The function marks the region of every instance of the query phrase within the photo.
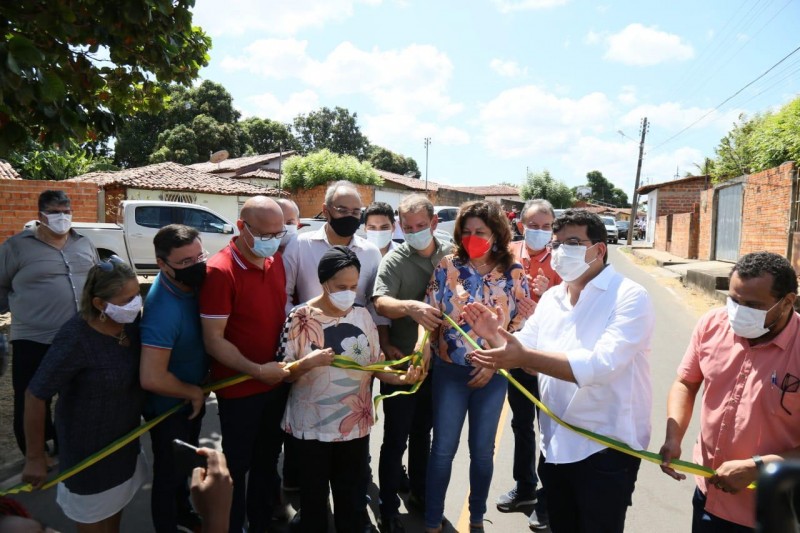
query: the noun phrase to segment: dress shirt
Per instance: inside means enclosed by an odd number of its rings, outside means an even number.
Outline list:
[[[690,344],[678,369],[678,376],[687,382],[703,384],[700,433],[694,448],[694,462],[716,469],[724,462],[789,451],[800,445],[800,391],[781,393],[785,376],[800,377],[800,315],[793,313],[786,327],[773,340],[753,346],[745,339],[734,334],[729,322],[726,308],[712,310],[702,317],[695,328]],[[697,485],[707,495],[706,510],[715,516],[749,527],[755,527],[755,490],[743,490],[733,495],[709,487],[705,478],[697,476]]]
[[[551,263],[552,254],[546,247],[530,256],[530,251],[526,245],[524,239],[520,241],[515,241],[509,244],[509,249],[514,256],[516,261],[522,265],[531,287],[531,297],[537,304],[541,297],[533,291],[535,278],[538,276],[538,270],[542,269],[544,276],[549,280],[548,289],[553,287],[561,283],[562,279],[553,269]]]
[[[568,382],[539,373],[540,398],[555,414],[567,422],[582,428],[617,439],[637,449],[647,449],[650,437],[650,417],[652,398],[649,363],[650,345],[654,321],[654,311],[647,293],[643,287],[615,272],[610,264],[583,288],[575,307],[571,305],[566,283],[545,291],[534,314],[516,335],[523,345],[533,349],[566,354],[577,383]],[[546,462],[555,464],[574,463],[602,450],[603,446],[559,425],[546,415],[541,418],[541,438]]]
[[[300,234],[286,246],[283,257],[286,273],[286,287],[287,299],[286,310],[287,316],[293,307],[293,297],[296,293],[298,303],[302,304],[322,294],[323,290],[318,278],[318,266],[322,257],[333,245],[328,241],[326,231],[327,223],[318,230]],[[379,249],[362,237],[354,235],[348,247],[354,251],[360,262],[361,266],[355,303],[368,309],[376,325],[388,325],[390,320],[376,314],[371,301],[372,292],[378,268],[382,257]]]

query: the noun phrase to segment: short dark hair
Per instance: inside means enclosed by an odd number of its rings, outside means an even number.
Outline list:
[[[568,209],[554,221],[552,228],[554,235],[567,226],[583,226],[587,228],[587,235],[593,244],[600,243],[607,243],[607,233],[605,225],[600,217],[596,214],[584,209]],[[607,263],[608,253],[606,249],[603,259],[604,264]]]
[[[511,235],[508,220],[503,214],[498,203],[490,201],[473,201],[463,203],[460,207],[455,221],[454,240],[456,244],[455,253],[463,263],[469,262],[469,256],[462,243],[462,231],[467,219],[473,217],[481,219],[491,231],[494,237],[494,241],[490,253],[491,260],[495,262],[504,271],[510,268],[514,261],[514,257],[508,246],[511,240]]]
[[[44,211],[49,206],[54,204],[57,205],[71,205],[71,200],[64,191],[58,190],[45,190],[39,195],[38,202],[38,211]]]
[[[765,274],[770,274],[773,278],[771,290],[772,295],[779,299],[791,293],[797,293],[798,287],[797,274],[789,261],[784,257],[774,253],[763,251],[743,255],[732,268],[730,276],[735,272],[744,280],[758,278]]]
[[[153,241],[156,257],[160,258],[164,261],[170,255],[173,249],[182,247],[191,244],[196,240],[200,238],[199,232],[194,228],[181,224],[171,224],[161,228],[154,237]]]
[[[364,214],[364,222],[366,222],[371,215],[386,216],[390,221],[393,225],[395,222],[395,217],[393,208],[387,203],[383,202],[374,202],[365,209]]]

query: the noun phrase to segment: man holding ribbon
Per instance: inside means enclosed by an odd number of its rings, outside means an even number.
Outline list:
[[[708,479],[698,475],[693,501],[693,533],[748,532],[755,526],[755,491],[746,489],[757,477],[764,464],[800,457],[800,340],[800,317],[793,308],[797,295],[797,276],[791,265],[784,257],[768,252],[745,254],[733,267],[730,277],[727,307],[712,310],[700,319],[669,394],[666,438],[660,452],[664,460],[663,471],[679,481],[686,477],[669,466],[669,462],[681,456],[681,442],[688,427],[697,394],[702,384],[700,435],[693,450],[695,462],[714,469],[716,473]]]
[[[503,309],[492,310],[478,303],[467,305],[464,318],[477,334],[489,343],[492,349],[475,351],[471,360],[482,367],[496,369],[523,368],[538,373],[541,400],[554,414],[570,424],[616,439],[635,449],[646,449],[650,438],[650,414],[652,399],[649,363],[650,345],[654,321],[654,311],[644,288],[616,272],[607,262],[606,231],[602,219],[586,210],[568,210],[553,223],[554,240],[547,245],[552,253],[552,267],[565,282],[544,293],[534,314],[515,335],[498,326],[505,320]],[[543,452],[546,460],[539,472],[547,497],[550,526],[552,532],[620,532],[624,530],[625,516],[631,500],[641,460],[609,448],[558,424],[550,416],[542,416],[541,423]]]

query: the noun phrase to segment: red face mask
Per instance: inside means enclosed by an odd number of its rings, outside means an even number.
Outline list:
[[[466,251],[470,259],[476,259],[482,256],[488,252],[491,246],[491,241],[476,235],[470,235],[468,236],[462,237],[462,245]]]

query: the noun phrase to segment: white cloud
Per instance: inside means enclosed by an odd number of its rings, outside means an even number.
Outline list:
[[[451,100],[448,93],[448,85],[454,68],[448,56],[433,46],[413,44],[402,49],[384,50],[375,47],[370,50],[363,50],[348,42],[341,43],[320,61],[308,54],[308,41],[291,39],[266,39],[257,41],[247,47],[242,55],[236,57],[228,56],[222,60],[222,67],[228,70],[246,70],[269,79],[296,79],[319,92],[333,96],[350,95],[363,95],[372,100],[381,111],[393,113],[434,111],[439,118],[447,118],[462,112],[463,106]]]
[[[692,107],[684,107],[678,102],[666,102],[659,104],[644,104],[636,107],[621,117],[620,122],[623,127],[638,126],[642,117],[648,117],[649,122],[655,126],[675,132],[689,125],[712,110],[708,108]],[[736,121],[742,109],[734,109],[723,112],[713,112],[694,127],[699,128],[712,127],[722,131],[727,131],[732,123]]]
[[[468,144],[471,140],[469,135],[465,130],[451,126],[443,126],[435,123],[422,121],[410,113],[389,113],[378,115],[364,115],[364,131],[373,143],[386,146],[401,141],[417,140],[421,143],[425,137],[431,137],[433,142],[437,145],[451,146]]]
[[[671,61],[684,61],[694,57],[694,49],[678,35],[661,31],[654,27],[646,27],[638,23],[634,23],[629,25],[621,31],[605,38],[607,49],[604,58],[612,61],[635,66],[649,66]]]
[[[610,121],[613,105],[604,94],[595,92],[576,99],[556,96],[533,84],[504,91],[482,108],[479,117],[483,143],[492,154],[504,158],[532,155],[555,154],[563,151],[576,139],[584,135],[602,132]]]
[[[638,102],[638,98],[636,94],[637,91],[635,86],[629,85],[624,85],[620,93],[617,97],[617,100],[621,103],[627,105],[634,105]]]
[[[286,100],[282,102],[274,95],[270,93],[266,93],[249,97],[248,101],[252,103],[257,116],[264,116],[276,121],[285,122],[289,122],[299,114],[306,114],[320,107],[318,94],[311,90],[307,90],[291,94]]]
[[[592,45],[600,43],[604,38],[606,34],[599,32],[595,32],[594,30],[590,30],[584,38],[584,42],[587,44]]]
[[[291,2],[251,0],[198,0],[193,11],[193,24],[201,26],[206,32],[215,37],[226,35],[239,35],[251,32],[256,32],[274,35],[292,35],[304,28],[319,28],[330,22],[340,22],[352,16],[358,4],[378,5],[382,0],[295,0]]]
[[[495,58],[490,63],[490,68],[503,77],[515,78],[527,75],[527,68],[522,68],[515,60],[503,60]]]
[[[569,0],[492,0],[493,3],[501,13],[508,13],[518,11],[534,10],[543,9],[561,6],[567,4]]]

